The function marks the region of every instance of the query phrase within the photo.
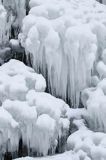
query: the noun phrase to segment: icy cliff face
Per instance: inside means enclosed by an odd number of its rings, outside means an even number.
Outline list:
[[[22,33],[18,36],[21,43],[25,49],[28,56],[30,52],[30,55],[33,67],[37,72],[41,72],[48,81],[48,87],[51,93],[60,97],[66,100],[67,97],[74,107],[78,107],[80,100],[80,92],[85,88],[91,85],[91,76],[95,71],[94,62],[98,61],[99,56],[102,52],[106,46],[106,7],[100,4],[94,0],[79,0],[81,1],[75,0],[71,0],[67,1],[63,0],[60,1],[56,0],[51,2],[51,0],[30,0],[30,6],[31,8],[28,16],[25,17],[23,21]]]

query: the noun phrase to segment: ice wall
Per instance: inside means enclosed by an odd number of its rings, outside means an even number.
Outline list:
[[[106,7],[100,4],[94,0],[86,0],[88,1],[82,0],[81,1],[75,0],[71,0],[67,1],[63,0],[60,1],[56,0],[51,2],[50,0],[43,1],[31,0],[30,3],[31,11],[30,9],[29,15],[24,18],[23,23],[22,32],[19,36],[21,43],[25,48],[27,56],[30,52],[30,55],[33,67],[37,72],[41,72],[47,80],[48,84],[49,91],[54,95],[61,97],[66,100],[67,99],[71,102],[73,107],[78,107],[80,100],[80,93],[85,87],[90,86],[91,82],[91,76],[94,71],[93,67],[95,60],[97,62],[98,52],[102,52],[105,44],[103,41],[106,36],[106,34],[103,35],[102,32],[106,30]],[[100,30],[100,26],[102,30]]]
[[[3,18],[1,30],[1,39],[2,43],[7,43],[10,37],[15,38],[17,37],[22,25],[22,21],[25,16],[24,22],[23,20],[22,34],[19,35],[19,39],[21,43],[25,48],[27,55],[30,53],[31,62],[34,68],[37,72],[41,72],[48,81],[48,88],[51,93],[66,100],[67,99],[74,107],[78,107],[80,100],[80,92],[87,86],[91,86],[91,74],[93,67],[94,61],[98,59],[98,52],[102,53],[105,43],[101,43],[105,39],[105,35],[102,35],[99,29],[101,27],[105,32],[105,15],[106,17],[105,6],[101,5],[95,1],[83,1],[64,1],[53,1],[51,6],[51,1],[43,1],[31,0],[30,5],[31,9],[28,16],[25,17],[27,11],[28,14],[29,5],[28,7],[29,0],[20,1],[22,0],[14,1],[10,0],[8,1],[4,0],[1,2],[7,10],[7,15]],[[1,51],[2,56],[5,52],[8,56],[11,52],[8,47],[6,50]],[[4,56],[1,60],[1,65],[3,62]],[[58,58],[58,63],[56,62]]]

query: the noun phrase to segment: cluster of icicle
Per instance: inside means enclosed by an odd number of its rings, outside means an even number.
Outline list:
[[[65,145],[68,134],[69,126],[69,121],[66,115],[68,109],[68,105],[62,100],[56,98],[44,92],[46,87],[46,82],[42,75],[35,73],[33,69],[26,66],[23,63],[16,60],[11,60],[7,63],[6,63],[0,67],[0,101],[1,105],[0,110],[0,155],[1,157],[7,152],[15,153],[15,156],[17,156],[19,144],[20,139],[22,139],[23,145],[26,146],[28,155],[40,155],[44,155],[51,154],[55,153],[56,147],[60,145],[60,152],[65,150]]]
[[[5,9],[1,3],[0,4],[0,47],[4,44],[9,40],[8,37],[8,33],[6,33],[7,29],[7,25],[6,27],[7,21],[7,13]]]
[[[26,54],[29,55],[30,54],[31,59],[33,68],[38,72],[41,72],[47,80],[49,89],[52,94],[62,98],[66,100],[66,99],[71,100],[72,106],[78,107],[80,102],[80,92],[91,84],[91,76],[95,60],[96,60],[96,55],[104,49],[104,44],[99,40],[99,36],[101,36],[101,32],[105,31],[106,21],[106,6],[105,6],[94,0],[55,0],[51,2],[51,0],[30,0],[30,8],[29,15],[25,17],[23,21],[22,34],[19,35],[19,39],[21,43],[26,50]],[[103,42],[106,34],[105,33],[100,37]],[[104,29],[102,31],[100,27]]]
[[[95,74],[92,78],[92,87],[85,89],[82,93],[82,101],[84,105],[88,112],[88,118],[89,127],[93,130],[97,131],[101,131],[106,132],[106,28],[103,33],[100,35],[101,37],[105,35],[105,41],[102,42],[105,43],[105,50],[104,48],[103,52],[99,52],[99,58],[96,62],[95,67]]]
[[[4,38],[3,40],[5,40],[5,43],[9,41],[9,37],[10,38],[13,36],[15,37],[13,38],[16,38],[18,34],[21,29],[22,23],[23,18],[25,17],[28,4],[29,0],[7,0],[9,1],[5,0],[0,0],[0,3],[2,7],[0,7],[1,13],[4,9],[5,11],[4,16],[2,13],[1,15],[0,22],[1,20],[0,25],[0,29],[4,29],[3,30],[1,33],[1,34],[5,33],[5,37],[2,37]],[[14,32],[14,33],[11,33],[13,28]],[[2,38],[0,38],[1,41],[2,39]],[[11,34],[15,34],[13,35]]]
[[[18,49],[17,46],[14,50],[14,48],[9,41],[12,38],[17,38],[19,33],[21,29],[22,23],[22,21],[25,16],[28,9],[28,4],[29,0],[0,0],[0,65],[2,64],[12,57],[13,57],[13,54],[17,53],[17,52],[21,54],[24,51],[20,50],[20,46],[18,41],[15,42],[18,43]]]

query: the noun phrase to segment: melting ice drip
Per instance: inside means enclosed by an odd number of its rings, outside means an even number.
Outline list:
[[[103,35],[99,29],[100,25],[105,31],[106,20],[105,22],[106,14],[106,7],[100,4],[94,0],[87,0],[89,1],[81,0],[68,0],[70,1],[60,0],[61,1],[56,0],[51,2],[51,0],[31,0],[30,5],[31,9],[28,16],[27,15],[23,21],[22,34],[18,35],[21,43],[25,48],[27,53],[31,55],[31,59],[33,67],[37,72],[41,72],[46,78],[48,82],[48,87],[51,93],[54,95],[61,97],[66,100],[66,99],[71,100],[73,106],[78,108],[80,100],[80,92],[85,88],[91,84],[91,75],[94,69],[94,63],[97,59],[96,60],[96,55],[103,50],[104,46],[100,41],[105,40],[105,35]]]

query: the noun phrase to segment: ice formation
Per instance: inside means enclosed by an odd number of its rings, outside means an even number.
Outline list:
[[[98,55],[99,59],[96,61],[95,68],[95,77],[94,75],[93,80],[92,87],[90,88],[85,89],[82,93],[82,102],[86,109],[88,113],[87,122],[88,120],[89,127],[93,130],[98,131],[102,131],[106,132],[106,121],[105,116],[106,118],[106,111],[105,113],[106,107],[106,44],[103,49],[102,52],[97,52],[99,53]]]
[[[0,49],[2,46],[3,45],[6,43],[7,43],[8,39],[8,34],[7,21],[7,13],[3,5],[0,3]]]
[[[94,132],[90,130],[85,126],[85,122],[81,119],[80,118],[76,120],[75,119],[73,123],[77,126],[78,130],[71,135],[69,137],[67,141],[67,151],[65,153],[49,157],[39,158],[30,158],[32,157],[21,158],[18,160],[66,160],[64,159],[71,160],[105,160],[106,158],[106,134],[101,132]],[[77,114],[76,115],[77,117]]]
[[[9,41],[11,37],[15,38],[19,35],[18,34],[20,31],[22,24],[22,20],[26,14],[24,7],[25,9],[25,7],[23,3],[25,3],[25,1],[14,1],[10,0],[8,1],[2,0],[4,1],[0,1],[0,65],[12,58],[13,55],[11,46],[9,46]],[[18,53],[21,52],[22,54],[22,51],[18,51]]]
[[[2,24],[0,28],[0,44],[1,48],[0,53],[0,62],[8,56],[12,49],[14,52],[21,53],[25,51],[28,58],[30,58],[33,69],[14,59],[11,60],[0,67],[0,159],[4,156],[6,152],[11,152],[13,158],[17,157],[20,145],[21,145],[21,149],[26,151],[25,155],[32,156],[44,156],[62,152],[69,150],[63,154],[45,158],[36,158],[36,160],[43,159],[66,160],[106,160],[106,100],[106,6],[99,3],[94,0],[31,0],[8,0],[2,0],[0,3],[0,24]],[[65,100],[71,101],[72,106],[77,109],[70,109],[68,105],[62,100],[53,96],[60,97]],[[9,38],[16,38],[22,25],[22,33],[19,34],[18,39],[11,39],[9,43]],[[45,92],[46,88],[46,83],[45,78],[47,81],[48,89],[53,95]],[[28,2],[30,5],[30,9],[29,14],[25,17],[28,7]],[[81,109],[77,108],[80,103],[85,107]],[[21,23],[24,17],[23,24]],[[9,45],[5,44],[8,42]]]
[[[22,21],[26,14],[26,5],[27,1],[25,0],[7,0],[9,1],[5,0],[2,0],[1,3],[5,8],[7,12],[6,21],[7,19],[7,25],[9,32],[9,37],[11,37],[11,36],[15,38],[17,37],[22,25]]]
[[[6,47],[10,37],[16,38],[17,37],[20,30],[21,30],[22,22],[22,21],[26,14],[26,3],[29,3],[25,0],[7,0],[9,1],[5,0],[0,0],[0,47],[1,47],[5,46]]]
[[[7,147],[8,149],[8,151],[13,152],[17,150],[18,144],[18,133],[17,135],[18,125],[19,125],[18,122],[15,121],[9,112],[8,113],[5,109],[1,108],[0,109],[0,159],[2,159],[2,155],[6,154],[4,153],[7,152]]]
[[[33,67],[36,71],[42,73],[47,80],[49,89],[52,94],[62,98],[66,100],[66,97],[70,101],[74,107],[78,107],[80,102],[80,92],[85,88],[91,85],[91,75],[95,73],[94,65],[97,60],[99,55],[104,49],[106,45],[106,6],[100,4],[94,0],[68,0],[70,1],[62,0],[60,1],[56,0],[51,2],[51,0],[30,0],[30,8],[29,15],[24,18],[23,23],[22,32],[19,36],[19,40],[25,49],[28,56],[30,52],[30,55]]]
[[[93,159],[91,160],[103,160],[101,159],[105,160],[106,158],[106,148],[105,144],[106,134],[99,132],[93,132],[89,130],[85,127],[84,127],[82,128],[81,128],[70,136],[67,141],[67,144],[68,150],[73,150],[75,155],[79,155],[79,160],[83,159],[84,160],[88,158],[89,160]]]
[[[28,155],[34,155],[36,152],[36,155],[44,155],[51,154],[55,153],[56,147],[61,141],[61,137],[67,139],[69,131],[69,120],[67,114],[69,107],[64,101],[54,97],[49,94],[44,92],[46,88],[46,84],[45,80],[42,75],[38,74],[31,68],[26,66],[21,62],[13,59],[6,63],[0,67],[0,102],[1,106],[0,113],[0,136],[4,138],[0,143],[1,151],[1,155],[7,151],[13,153],[18,151],[19,142],[22,138],[23,145],[27,147]],[[60,151],[64,151],[66,146],[66,140],[60,147]],[[2,136],[7,136],[6,138]]]

